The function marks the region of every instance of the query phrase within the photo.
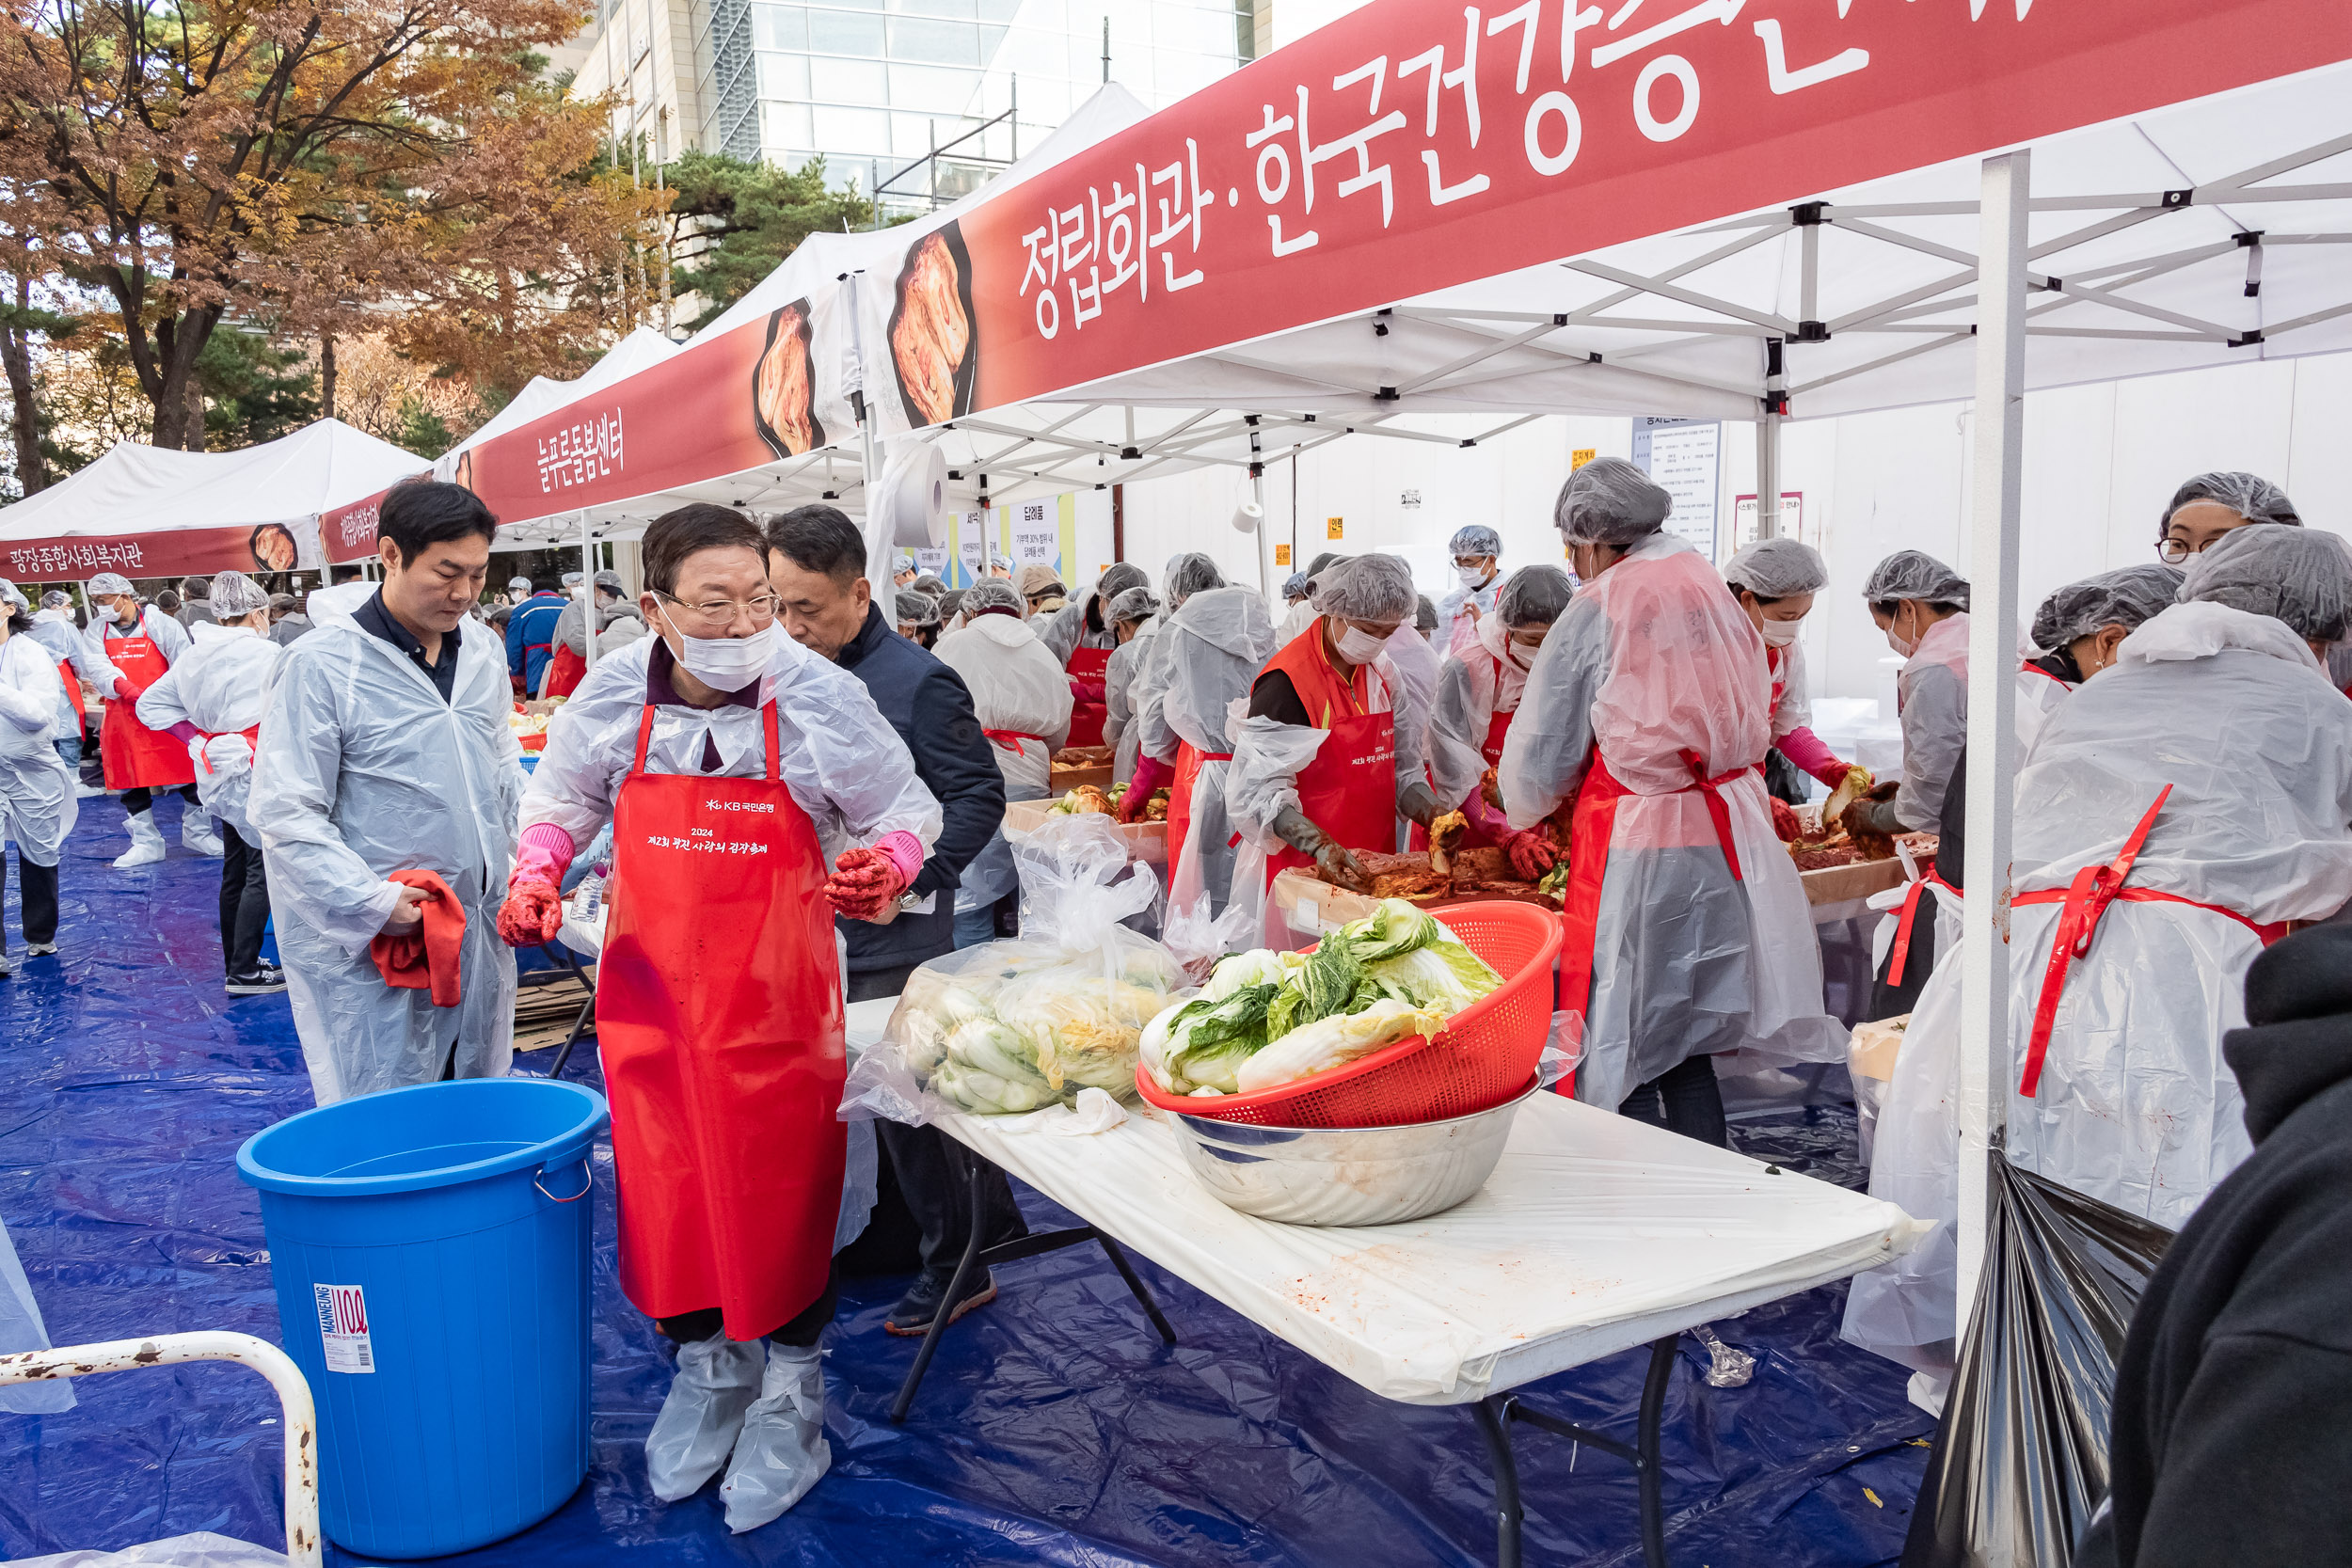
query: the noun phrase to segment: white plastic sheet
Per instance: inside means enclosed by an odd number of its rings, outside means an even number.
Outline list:
[[[1481,1193],[1458,1208],[1417,1222],[1371,1228],[1315,1228],[1260,1221],[1225,1208],[1193,1179],[1169,1121],[1139,1106],[1122,1126],[1082,1139],[1009,1135],[999,1118],[946,1115],[936,1125],[1101,1229],[1377,1395],[1408,1403],[1458,1404],[1866,1269],[1905,1251],[1919,1228],[1895,1207],[1546,1093],[1521,1107],[1502,1161]],[[857,1052],[879,1040],[893,1003],[884,998],[849,1007],[849,1043]]]
[[[9,1568],[286,1568],[289,1560],[283,1553],[208,1531],[200,1531],[113,1551],[84,1549],[14,1560]]]
[[[4,1223],[0,1223],[0,1354],[51,1349],[53,1344]],[[0,1387],[0,1412],[22,1414],[56,1413],[72,1409],[76,1402],[70,1379],[52,1379]]]

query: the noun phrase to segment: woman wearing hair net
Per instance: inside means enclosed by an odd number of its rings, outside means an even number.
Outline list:
[[[1074,601],[1068,601],[1037,619],[1038,638],[1064,664],[1074,706],[1068,745],[1091,746],[1104,743],[1104,725],[1107,715],[1107,672],[1112,654],[1120,643],[1115,628],[1104,616],[1107,605],[1126,590],[1150,586],[1143,569],[1123,562],[1107,566],[1092,588]]]
[[[1139,814],[1156,789],[1172,786],[1181,754],[1181,737],[1163,721],[1157,709],[1167,680],[1166,643],[1154,631],[1138,654],[1126,705],[1133,719],[1122,735],[1135,737],[1129,777],[1130,790],[1121,800],[1135,802],[1134,811]],[[1181,552],[1171,557],[1165,567],[1166,606],[1156,624],[1161,630],[1193,595],[1227,586],[1216,565],[1207,555],[1197,552]]]
[[[1912,1018],[1874,1122],[1866,1111],[1864,1152],[1871,1166],[1870,1192],[1938,1227],[1900,1261],[1857,1275],[1850,1294],[1843,1334],[1850,1341],[1913,1368],[1921,1403],[1935,1409],[1954,1366],[1957,1124],[1961,966],[1948,960],[1904,974],[1890,957],[1886,968],[1914,1000],[1895,1007]],[[2028,758],[2044,725],[2076,688],[2116,665],[2118,650],[2131,633],[2172,606],[2183,578],[2175,568],[2152,563],[2106,572],[2061,588],[2045,599],[2032,621],[2032,641],[2054,651],[2027,662],[2020,671],[2016,718],[2021,757]],[[1935,869],[1902,891],[1891,948],[1949,955],[1961,938],[1965,813],[1965,751],[1946,797]],[[1932,935],[1915,924],[1925,894],[1933,894]]]
[[[225,849],[218,911],[227,990],[232,996],[285,990],[283,972],[259,957],[270,909],[261,845],[246,811],[265,688],[286,648],[269,639],[269,594],[252,578],[228,570],[212,578],[213,621],[192,625],[190,649],[137,699],[139,721],[175,737],[185,747],[195,768],[199,801],[219,821]]]
[[[1838,758],[1810,729],[1811,710],[1802,646],[1798,640],[1802,624],[1829,578],[1826,565],[1817,551],[1795,539],[1777,537],[1758,539],[1739,550],[1724,568],[1724,578],[1740,607],[1764,641],[1772,695],[1771,743],[1788,762],[1833,789],[1845,783],[1853,766]]]
[[[1486,774],[1500,764],[1510,726],[1519,711],[1529,672],[1549,630],[1568,606],[1572,587],[1565,571],[1546,563],[1522,567],[1504,582],[1487,612],[1477,619],[1470,645],[1451,652],[1443,661],[1437,689],[1432,732],[1431,774],[1441,800],[1453,800],[1468,818],[1463,846],[1503,846],[1516,873],[1533,881],[1549,871],[1562,851],[1542,830],[1513,831],[1501,810],[1487,800],[1483,787]]]
[[[1137,760],[1140,736],[1135,703],[1136,684],[1162,623],[1158,603],[1146,586],[1126,588],[1104,606],[1104,618],[1119,641],[1105,668],[1104,742],[1113,748],[1113,784],[1131,782]]]
[[[2162,561],[2181,566],[2233,530],[2254,523],[2302,526],[2302,519],[2282,489],[2262,477],[2244,471],[2216,471],[2195,475],[2178,487],[2160,517],[2157,548]]]
[[[1069,676],[1026,619],[1026,603],[1011,580],[987,576],[964,593],[960,606],[965,626],[942,637],[932,652],[965,682],[981,729],[992,742],[1009,801],[1041,800],[1050,794],[1051,755],[1067,743],[1073,704]],[[1009,915],[1018,894],[1018,879],[1009,841],[1000,830],[964,870],[957,895],[956,942],[960,948],[996,937],[1000,914]]]
[[[1710,1054],[1745,1049],[1770,1063],[1836,1059],[1843,1047],[1836,1022],[1822,1016],[1820,956],[1798,872],[1774,835],[1759,769],[1770,736],[1769,684],[1761,638],[1701,554],[1661,530],[1672,505],[1668,494],[1630,463],[1605,457],[1578,469],[1562,488],[1555,513],[1582,588],[1543,642],[1498,773],[1509,823],[1523,828],[1574,805],[1559,1006],[1585,1015],[1576,1097],[1723,1147],[1728,1140]]]
[[[1324,573],[1351,558],[1343,554],[1326,551],[1318,555],[1311,562],[1305,574],[1304,595],[1291,602],[1282,621],[1278,624],[1276,633],[1278,646],[1285,646],[1316,619],[1317,612],[1313,601],[1313,592],[1316,583]]]
[[[32,637],[31,604],[13,583],[0,578],[0,837],[17,842],[22,927],[28,957],[55,953],[58,910],[58,868],[64,840],[76,823],[79,806],[75,778],[53,742],[72,716],[52,652]],[[0,933],[0,976],[12,973],[4,933]],[[5,845],[0,843],[0,881],[5,879]]]
[[[1375,554],[1345,561],[1317,576],[1315,623],[1272,656],[1251,684],[1247,715],[1236,731],[1226,787],[1227,809],[1250,850],[1234,863],[1232,897],[1258,897],[1284,867],[1313,865],[1337,885],[1368,893],[1372,882],[1352,851],[1394,852],[1399,814],[1424,828],[1444,810],[1426,780],[1425,752],[1435,670],[1422,685],[1404,675],[1395,659],[1405,644],[1435,658],[1412,626],[1417,592],[1401,558]],[[1295,945],[1268,909],[1263,919],[1269,945]]]
[[[1453,535],[1449,547],[1458,585],[1442,595],[1437,607],[1438,626],[1436,640],[1442,653],[1468,652],[1484,619],[1495,612],[1504,582],[1498,567],[1502,546],[1498,531],[1486,525],[1466,525]]]
[[[930,596],[901,588],[896,595],[897,628],[900,635],[927,649],[934,645],[940,633],[941,619],[937,604]]]

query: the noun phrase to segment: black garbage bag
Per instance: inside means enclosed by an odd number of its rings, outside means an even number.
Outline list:
[[[1986,1259],[1954,1380],[1911,1523],[1901,1568],[2063,1568],[2072,1561],[2074,1542],[2107,1490],[2114,1373],[2132,1314],[2174,1232],[2013,1166],[1994,1151]]]

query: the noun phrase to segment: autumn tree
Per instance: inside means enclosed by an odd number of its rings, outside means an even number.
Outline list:
[[[8,0],[0,8],[0,219],[39,244],[63,275],[103,302],[104,327],[120,341],[160,447],[200,446],[204,420],[191,394],[208,341],[232,315],[287,341],[386,328],[420,352],[495,385],[586,356],[644,312],[644,252],[658,244],[660,198],[596,162],[603,106],[565,101],[532,48],[571,37],[584,19],[575,0]]]

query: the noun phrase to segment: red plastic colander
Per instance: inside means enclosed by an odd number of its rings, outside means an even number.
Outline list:
[[[1537,1072],[1554,1008],[1553,963],[1563,938],[1561,916],[1552,911],[1524,902],[1496,900],[1461,903],[1432,912],[1504,979],[1498,989],[1455,1015],[1437,1037],[1407,1038],[1341,1068],[1252,1095],[1169,1096],[1139,1064],[1136,1082],[1143,1100],[1156,1107],[1196,1117],[1259,1125],[1321,1129],[1406,1125],[1466,1116],[1500,1105],[1523,1091]]]

